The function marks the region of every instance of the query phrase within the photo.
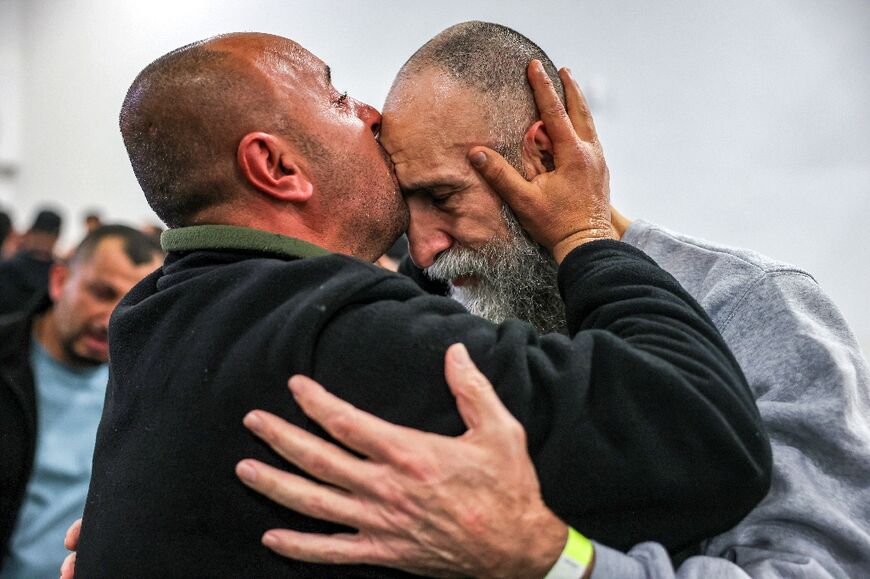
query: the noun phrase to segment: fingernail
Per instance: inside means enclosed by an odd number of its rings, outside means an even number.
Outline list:
[[[243,461],[237,465],[237,473],[240,478],[247,482],[252,483],[256,482],[257,476],[257,472],[255,468],[247,462]]]
[[[293,375],[290,379],[288,383],[289,388],[294,397],[298,397],[304,389],[305,385],[305,381],[301,379],[301,376],[297,375]]]
[[[251,411],[243,418],[243,423],[246,427],[255,432],[260,432],[263,426],[263,422],[256,411]]]
[[[538,61],[536,61],[534,65],[536,71],[542,74],[546,73],[545,72],[542,62]]]
[[[461,367],[466,367],[470,366],[472,362],[466,347],[461,343],[457,343],[453,349],[454,353],[454,359],[457,365]]]
[[[478,151],[470,156],[470,161],[473,166],[479,168],[485,164],[486,160],[486,155],[482,151]]]
[[[568,67],[566,67],[566,70],[569,76],[573,78],[573,74],[572,70]]]
[[[278,545],[278,538],[274,534],[266,532],[262,538],[262,544],[268,547],[274,547]]]

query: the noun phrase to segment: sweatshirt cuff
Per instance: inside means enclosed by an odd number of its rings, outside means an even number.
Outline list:
[[[672,579],[674,575],[670,560],[664,548],[654,543],[642,544],[632,550],[634,557],[593,541],[595,556],[594,567],[590,579],[609,579],[617,577],[621,579]]]

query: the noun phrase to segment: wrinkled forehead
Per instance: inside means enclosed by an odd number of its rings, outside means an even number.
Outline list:
[[[451,163],[464,164],[467,151],[472,145],[491,145],[491,132],[482,104],[471,89],[436,71],[428,71],[407,78],[393,86],[385,104],[381,129],[381,142],[397,167],[404,164],[418,165]]]

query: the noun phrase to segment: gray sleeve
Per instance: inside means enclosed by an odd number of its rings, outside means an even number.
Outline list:
[[[811,277],[799,271],[778,271],[764,275],[752,285],[720,329],[748,377],[773,446],[774,469],[772,487],[767,497],[738,526],[706,543],[704,555],[687,559],[675,572],[665,550],[656,543],[642,543],[626,554],[596,544],[595,578],[620,577],[694,579],[722,577],[782,578],[832,578],[864,576],[870,568],[870,465],[870,372],[867,361],[839,311]]]
[[[704,556],[693,557],[686,560],[675,573],[666,550],[658,543],[649,542],[637,545],[626,554],[595,543],[595,565],[590,579],[749,579],[748,575],[734,564],[724,559]]]
[[[706,546],[705,555],[729,557],[754,577],[853,577],[865,574],[870,567],[870,431],[870,374],[867,361],[841,314],[812,278],[801,272],[785,270],[764,275],[748,291],[721,331],[745,372],[771,440],[774,462],[772,485],[768,496],[734,529],[714,538]]]

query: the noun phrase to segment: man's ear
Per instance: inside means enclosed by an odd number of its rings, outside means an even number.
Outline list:
[[[49,270],[48,289],[48,293],[52,303],[57,303],[62,296],[66,284],[71,274],[69,266],[61,263],[54,263]]]
[[[240,141],[237,151],[237,160],[240,170],[247,181],[258,190],[274,199],[292,202],[305,202],[312,196],[314,187],[309,175],[301,164],[298,153],[282,139],[267,133],[255,132],[246,134]]]
[[[532,178],[539,174],[552,171],[555,169],[553,157],[553,152],[552,143],[546,131],[543,121],[538,120],[529,127],[523,136],[522,161],[524,169],[528,178]]]

